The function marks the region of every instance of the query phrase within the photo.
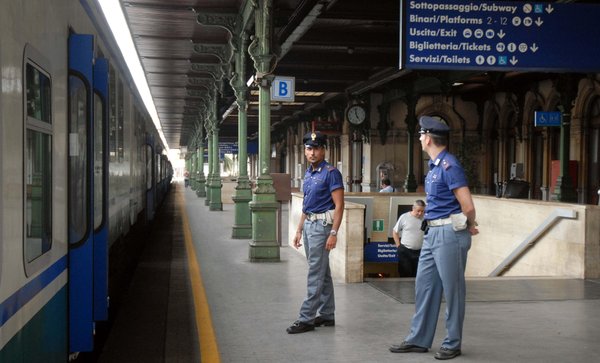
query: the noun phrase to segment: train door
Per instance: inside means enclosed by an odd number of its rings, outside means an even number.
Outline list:
[[[91,351],[93,347],[93,316],[92,312],[93,300],[93,220],[91,204],[93,186],[92,163],[92,134],[91,121],[93,106],[92,102],[93,58],[93,35],[71,34],[69,38],[68,60],[69,64],[68,87],[68,214],[69,274],[69,352]]]
[[[99,321],[108,320],[108,149],[108,109],[109,105],[108,98],[108,60],[104,58],[97,58],[94,65],[94,104],[93,135],[94,139],[93,146],[93,222],[94,226],[93,249],[93,321]]]

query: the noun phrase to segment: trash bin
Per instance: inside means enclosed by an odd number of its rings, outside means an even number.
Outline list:
[[[508,180],[506,184],[504,191],[504,197],[508,198],[519,199],[527,199],[529,196],[529,182],[520,180]]]

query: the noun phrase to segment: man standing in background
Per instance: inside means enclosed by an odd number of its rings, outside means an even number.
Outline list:
[[[388,178],[384,178],[381,182],[381,188],[383,188],[379,191],[384,193],[389,192],[393,192],[395,191],[393,187],[391,186],[391,182]]]
[[[425,202],[419,199],[412,205],[412,210],[401,215],[393,229],[393,238],[398,250],[398,269],[399,277],[415,277],[417,272],[418,263],[424,236],[422,228],[423,218],[425,207]]]

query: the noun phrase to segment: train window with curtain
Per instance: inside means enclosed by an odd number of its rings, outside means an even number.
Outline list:
[[[49,74],[45,72],[36,64],[27,59],[25,63],[25,99],[26,117],[24,168],[25,202],[24,214],[25,228],[24,254],[26,263],[31,263],[52,248],[52,189],[52,143],[51,80]]]

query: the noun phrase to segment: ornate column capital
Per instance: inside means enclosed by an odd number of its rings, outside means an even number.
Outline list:
[[[232,35],[234,34],[238,15],[233,13],[217,13],[219,12],[212,13],[207,12],[198,14],[197,19],[197,23],[208,26],[215,26],[220,27],[228,31]]]
[[[228,44],[203,44],[197,43],[193,45],[194,51],[199,54],[206,54],[215,56],[223,63],[229,63],[233,54],[232,47]]]
[[[187,89],[186,88],[186,93],[188,97],[192,97],[203,98],[209,97],[209,92],[205,90]]]
[[[191,63],[191,69],[193,72],[204,73],[208,73],[215,80],[221,80],[223,77],[223,69],[220,63]]]
[[[192,86],[196,86],[203,87],[207,89],[210,89],[215,82],[215,80],[211,77],[212,78],[196,77],[188,77],[188,84]]]

